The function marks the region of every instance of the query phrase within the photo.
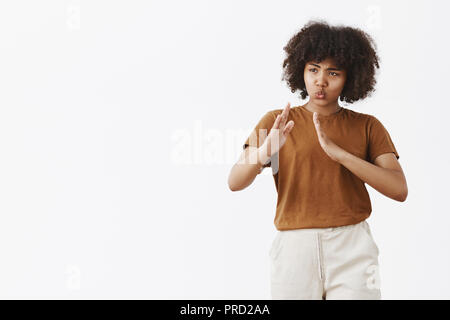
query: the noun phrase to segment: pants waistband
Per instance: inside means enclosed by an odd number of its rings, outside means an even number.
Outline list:
[[[340,226],[336,227],[320,228],[306,228],[287,230],[283,230],[280,232],[297,233],[323,233],[343,230],[357,227],[359,225],[363,224],[367,224],[366,219],[355,224]]]

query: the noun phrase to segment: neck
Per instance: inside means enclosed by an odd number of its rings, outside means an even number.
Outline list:
[[[306,109],[312,112],[316,112],[320,115],[325,115],[325,116],[333,114],[339,111],[340,107],[337,100],[328,104],[324,105],[319,105],[310,100],[304,106]]]

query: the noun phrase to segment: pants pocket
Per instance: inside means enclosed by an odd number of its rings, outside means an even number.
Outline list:
[[[269,252],[269,256],[273,259],[276,259],[281,249],[281,240],[282,232],[280,231],[278,231],[273,241]]]
[[[376,250],[377,256],[379,255],[379,249],[376,243],[373,238],[372,234],[370,230],[370,228],[367,222],[364,220],[361,224],[362,229],[365,236],[372,244],[375,250]]]

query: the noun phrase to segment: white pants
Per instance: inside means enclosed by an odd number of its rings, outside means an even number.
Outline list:
[[[365,220],[356,224],[338,227],[324,228],[298,229],[282,231],[278,231],[270,249],[271,294],[273,299],[355,299],[359,300],[368,299],[381,299],[378,260],[379,251],[370,231],[369,226]]]

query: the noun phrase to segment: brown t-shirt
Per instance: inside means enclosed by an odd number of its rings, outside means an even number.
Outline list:
[[[274,224],[278,230],[283,230],[307,228],[321,228],[334,227],[358,223],[368,218],[372,210],[369,195],[363,181],[344,166],[330,158],[324,151],[320,145],[313,121],[313,114],[303,106],[291,107],[287,121],[293,120],[295,124],[286,141],[278,153],[273,156],[265,167],[271,166],[278,197]],[[399,156],[387,130],[375,116],[357,112],[342,107],[337,112],[328,116],[319,115],[320,125],[330,139],[345,150],[360,158],[373,163],[375,158],[381,154],[393,152],[399,160]],[[275,109],[267,112],[259,121],[243,146],[244,150],[249,145],[259,147],[270,132],[277,115],[282,113],[283,109]]]

